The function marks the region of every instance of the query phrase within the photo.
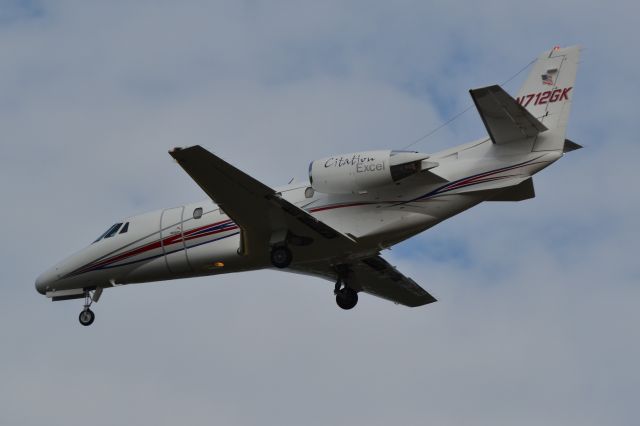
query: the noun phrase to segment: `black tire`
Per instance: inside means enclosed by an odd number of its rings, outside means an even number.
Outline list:
[[[276,246],[271,251],[271,261],[273,265],[278,268],[287,268],[291,264],[292,260],[292,254],[289,248],[285,246]]]
[[[95,318],[95,314],[90,309],[86,309],[81,312],[79,316],[79,322],[84,326],[88,326],[90,325],[94,322]]]
[[[356,291],[350,288],[346,287],[338,292],[336,295],[336,302],[339,307],[345,310],[349,310],[355,307],[358,301],[358,295]]]

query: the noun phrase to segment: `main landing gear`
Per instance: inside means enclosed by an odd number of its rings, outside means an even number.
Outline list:
[[[341,278],[339,278],[335,285],[334,292],[336,298],[336,302],[339,307],[345,310],[351,309],[355,307],[358,301],[358,295],[356,291],[344,284]]]
[[[336,269],[338,278],[334,288],[334,294],[336,297],[336,302],[339,307],[345,310],[349,310],[355,307],[358,301],[358,296],[357,291],[347,285],[344,279],[349,273],[348,268],[344,265],[339,265]],[[270,253],[270,257],[272,265],[278,268],[285,268],[289,267],[292,261],[292,252],[286,245],[281,243],[273,246]]]
[[[95,316],[94,312],[89,308],[93,302],[97,302],[100,297],[102,292],[102,288],[98,288],[93,292],[93,296],[89,290],[84,290],[84,308],[79,315],[79,322],[84,326],[88,326],[92,324],[95,320]]]
[[[271,261],[273,265],[278,268],[287,268],[291,264],[292,260],[292,252],[287,246],[283,245],[274,246],[271,250]]]

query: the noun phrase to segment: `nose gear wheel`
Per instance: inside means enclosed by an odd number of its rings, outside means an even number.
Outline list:
[[[95,315],[92,310],[89,309],[89,308],[85,308],[79,315],[79,321],[83,326],[87,326],[91,325],[94,321],[95,319]]]

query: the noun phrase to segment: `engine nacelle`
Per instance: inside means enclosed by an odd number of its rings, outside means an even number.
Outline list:
[[[429,157],[426,153],[383,150],[381,151],[370,151],[332,156],[312,162],[309,167],[309,176],[312,187],[316,191],[331,194],[364,193],[369,190],[392,184],[409,176],[421,170],[421,161]]]

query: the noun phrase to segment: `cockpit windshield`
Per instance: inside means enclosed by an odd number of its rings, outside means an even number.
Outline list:
[[[95,243],[103,239],[104,238],[109,238],[116,234],[122,225],[122,223],[116,223],[110,227],[101,235],[93,242]]]

